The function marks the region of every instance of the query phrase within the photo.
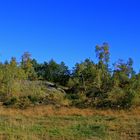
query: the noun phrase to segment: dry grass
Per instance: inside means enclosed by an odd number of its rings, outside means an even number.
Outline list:
[[[46,106],[42,106],[30,107],[26,109],[22,110],[20,109],[10,108],[6,108],[2,106],[0,106],[0,114],[3,115],[9,115],[13,116],[18,115],[20,114],[28,117],[33,116],[51,116],[55,115],[60,116],[70,116],[74,115],[87,116],[100,115],[120,116],[124,117],[133,116],[139,117],[140,115],[140,107],[138,108],[134,108],[130,110],[110,110],[112,109],[105,110],[89,109],[81,109],[73,107],[70,108],[66,107],[62,107]]]
[[[17,139],[24,140],[103,140],[140,140],[140,108],[136,108],[129,110],[120,110],[118,111],[110,110],[83,109],[62,107],[46,106],[41,106],[31,107],[24,110],[17,109],[13,108],[6,108],[0,105],[0,140],[19,140]]]

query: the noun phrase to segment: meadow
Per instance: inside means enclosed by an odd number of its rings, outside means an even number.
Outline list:
[[[72,107],[71,108],[65,107],[57,107],[48,105],[50,106],[42,106],[30,107],[24,110],[13,108],[6,108],[0,105],[0,139],[3,140],[140,140],[140,108],[128,110],[127,111],[123,110],[114,111],[109,109],[107,110],[85,109],[80,109]]]
[[[48,61],[50,62],[39,63],[36,59],[32,59],[30,53],[26,52],[22,55],[21,62],[17,62],[16,58],[12,56],[11,60],[4,63],[0,63],[0,140],[140,140],[140,73],[135,73],[133,66],[133,61],[130,57],[127,61],[119,60],[114,63],[112,68],[110,68],[110,52],[108,43],[103,43],[103,45],[98,45],[95,47],[95,51],[98,61],[96,63],[90,59],[86,59],[80,63],[76,63],[74,68],[70,70],[63,61],[59,64],[53,60]]]

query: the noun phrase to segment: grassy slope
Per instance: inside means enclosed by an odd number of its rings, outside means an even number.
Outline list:
[[[109,110],[103,111],[87,109],[82,110],[74,108],[55,108],[51,106],[40,106],[33,108],[29,108],[25,110],[9,109],[0,107],[0,140],[28,140],[101,140],[130,140],[128,139],[136,140],[140,140],[140,107],[134,110],[128,111],[113,111]]]

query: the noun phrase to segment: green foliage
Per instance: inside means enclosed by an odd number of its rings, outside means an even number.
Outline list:
[[[113,89],[108,94],[108,106],[112,108],[129,108],[131,106],[133,98],[134,95],[133,95],[132,91],[124,91],[123,89],[119,88],[115,88]]]
[[[95,49],[96,55],[99,61],[99,63],[98,63],[100,68],[103,68],[107,66],[110,58],[109,46],[108,43],[103,43],[103,45],[102,46],[96,45]]]
[[[31,103],[29,99],[27,98],[29,97],[21,96],[23,97],[14,96],[13,97],[9,97],[6,101],[5,99],[5,102],[2,104],[8,107],[13,107],[17,108],[24,109],[28,107],[29,107],[29,106]]]
[[[69,72],[68,67],[64,64],[66,63],[62,62],[59,64],[58,64],[53,60],[52,60],[48,63],[45,62],[43,68],[44,78],[45,80],[57,83],[61,85],[66,85],[68,81],[69,77]]]
[[[27,52],[26,52],[22,55],[22,59],[21,66],[23,70],[24,70],[29,81],[30,80],[36,80],[37,78],[37,73],[36,73],[32,63],[31,55]]]
[[[79,107],[87,107],[110,108],[127,108],[140,105],[140,73],[136,74],[133,69],[133,61],[130,57],[127,62],[120,59],[114,64],[114,68],[110,69],[109,65],[110,59],[109,45],[107,43],[103,43],[101,46],[97,45],[95,49],[95,52],[99,62],[95,63],[89,59],[85,59],[85,61],[76,64],[72,71],[70,71],[63,61],[59,64],[53,60],[48,61],[41,64],[37,62],[37,60],[31,58],[30,53],[26,52],[22,55],[22,59],[19,64],[13,56],[10,61],[11,62],[0,63],[0,101],[9,106],[16,106],[22,108],[24,108],[32,104],[44,104],[67,105],[65,106],[73,105]],[[49,80],[49,85],[44,84]]]

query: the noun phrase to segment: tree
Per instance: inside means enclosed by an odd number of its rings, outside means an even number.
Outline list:
[[[31,54],[27,52],[26,52],[22,55],[22,59],[21,66],[23,70],[24,70],[27,76],[28,80],[36,80],[37,79],[37,75],[34,68],[32,63]]]
[[[104,65],[108,65],[109,60],[110,58],[109,47],[108,43],[103,43],[103,45],[102,46],[96,45],[95,49],[96,55],[99,61],[100,66],[102,66],[104,63]]]
[[[45,74],[44,77],[45,75],[45,80],[52,81],[50,82],[55,82],[55,81],[59,67],[59,66],[54,60],[50,60],[52,61],[49,61],[49,63],[45,62],[44,65],[45,70]]]
[[[103,45],[102,46],[96,45],[95,49],[96,55],[98,59],[98,61],[97,68],[99,72],[98,72],[97,76],[97,80],[100,81],[100,89],[106,91],[109,89],[110,80],[111,78],[109,66],[108,64],[110,60],[110,56],[109,47],[108,43],[103,43]],[[102,82],[102,86],[101,84]]]
[[[133,62],[132,58],[129,58],[127,62],[126,63],[121,59],[117,60],[119,61],[114,64],[115,70],[115,72],[123,72],[123,73],[127,75],[125,76],[131,77],[134,73],[133,66]]]
[[[55,82],[61,85],[66,85],[68,81],[69,77],[69,72],[68,67],[64,64],[66,63],[62,62],[59,64],[58,64],[53,60],[52,59],[49,63],[45,62],[43,66],[44,76],[43,76],[45,80],[52,81],[50,82]]]
[[[56,82],[57,82],[61,85],[65,85],[63,86],[67,85],[70,75],[70,73],[68,67],[64,64],[66,63],[62,62],[59,64],[58,74],[57,72]]]
[[[17,83],[26,78],[24,71],[19,67],[17,62],[16,59],[17,58],[12,57],[10,61],[11,62],[6,63],[3,65],[1,65],[0,75],[2,75],[0,79],[1,92],[8,94],[6,95],[13,94],[17,87],[16,88],[15,83]]]
[[[45,80],[45,76],[44,78],[45,72],[45,68],[46,64],[42,64],[38,63],[36,59],[32,59],[32,61],[31,62],[34,69],[36,73],[39,80]]]

